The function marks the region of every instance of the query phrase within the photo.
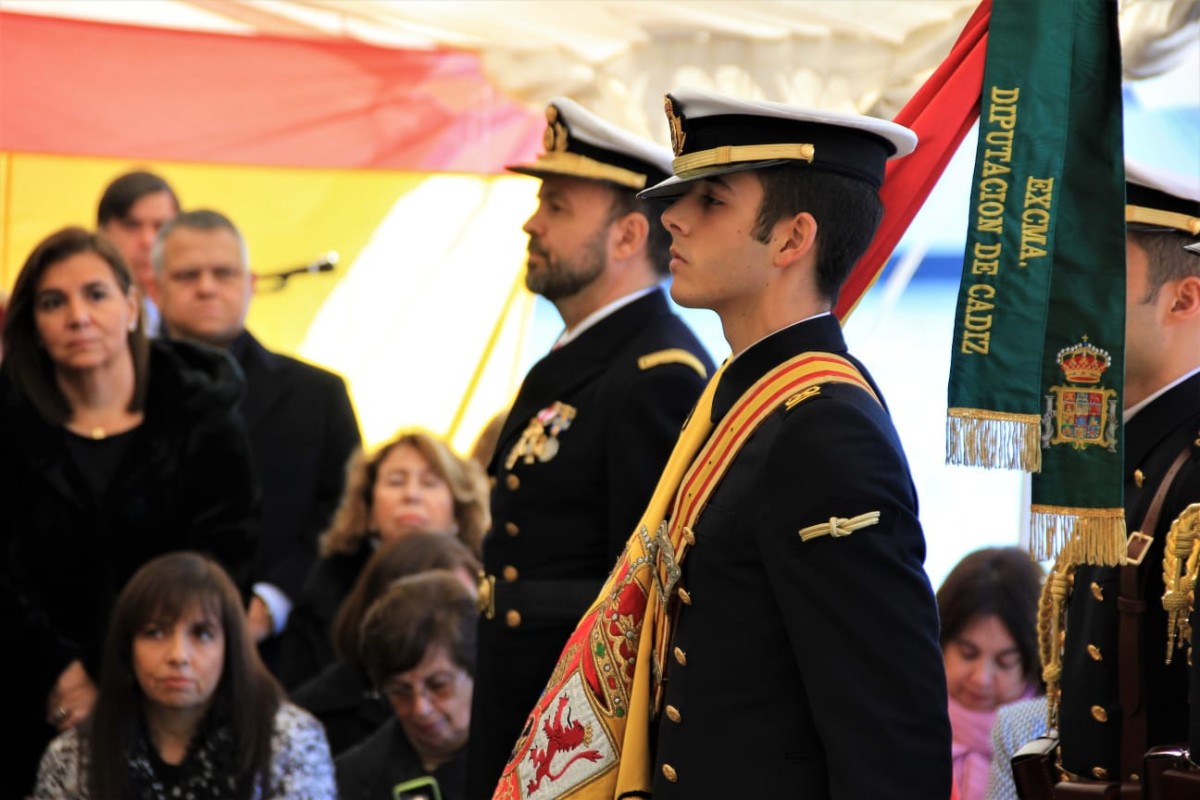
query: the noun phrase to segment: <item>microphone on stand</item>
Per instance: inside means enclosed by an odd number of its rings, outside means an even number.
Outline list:
[[[339,254],[335,251],[328,251],[310,263],[278,272],[260,274],[256,276],[256,290],[261,291],[267,291],[272,292],[281,290],[286,287],[288,280],[294,276],[334,271],[339,260]],[[272,281],[273,283],[264,287],[262,281]]]

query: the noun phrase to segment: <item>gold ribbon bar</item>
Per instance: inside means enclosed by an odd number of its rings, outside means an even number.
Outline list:
[[[815,146],[807,143],[793,144],[773,144],[724,146],[679,156],[673,160],[673,168],[676,175],[686,179],[687,173],[712,166],[739,163],[779,160],[802,160],[812,163],[815,156]]]
[[[636,172],[598,161],[576,153],[560,152],[547,152],[537,158],[536,166],[546,168],[554,172],[589,179],[609,181],[636,190],[645,188],[646,176]]]
[[[880,511],[872,511],[849,518],[842,518],[832,517],[829,521],[806,527],[799,530],[800,540],[805,541],[825,535],[829,535],[836,538],[844,537],[855,531],[878,524],[880,517]]]
[[[1125,218],[1126,222],[1131,222],[1170,228],[1186,232],[1192,235],[1200,235],[1200,218],[1190,216],[1186,214],[1130,205],[1126,205]]]

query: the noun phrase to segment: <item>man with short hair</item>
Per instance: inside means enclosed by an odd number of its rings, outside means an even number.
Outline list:
[[[1044,651],[1061,645],[1061,703],[1058,714],[1062,767],[1076,781],[1123,782],[1131,787],[1143,783],[1144,755],[1151,747],[1182,744],[1188,738],[1188,654],[1180,649],[1166,664],[1172,634],[1164,604],[1164,554],[1174,555],[1165,543],[1172,525],[1191,503],[1200,502],[1200,211],[1200,179],[1170,174],[1126,161],[1126,319],[1124,405],[1124,510],[1130,545],[1127,564],[1118,567],[1074,566],[1061,556],[1049,580],[1065,587],[1065,635],[1064,643],[1043,642]],[[1176,598],[1188,596],[1189,589],[1176,585]],[[1052,701],[1057,687],[1050,683],[1049,692]],[[1172,571],[1182,577],[1184,564]]]
[[[330,372],[266,349],[243,327],[254,288],[244,238],[229,219],[213,210],[186,211],[162,228],[151,252],[165,332],[172,337],[190,339],[228,350],[241,365],[247,386],[241,407],[262,489],[262,518],[249,621],[258,641],[280,632],[316,555],[316,539],[329,522],[341,498],[346,461],[361,441],[357,421],[342,379]]]
[[[923,564],[925,548],[909,466],[879,391],[862,364],[850,356],[831,308],[854,263],[864,252],[883,214],[878,194],[887,158],[908,154],[917,142],[910,130],[883,120],[738,99],[695,90],[678,90],[667,96],[676,174],[640,196],[675,198],[661,219],[672,236],[672,296],[682,305],[716,310],[733,353],[687,425],[714,426],[683,476],[669,526],[672,545],[655,548],[666,606],[657,617],[659,716],[651,735],[654,799],[728,797],[929,800],[951,794],[950,730],[936,604]]]
[[[713,366],[704,346],[670,308],[658,285],[666,273],[667,238],[657,221],[656,205],[635,198],[636,191],[670,173],[669,151],[610,125],[567,98],[550,101],[544,153],[533,163],[509,168],[541,179],[539,206],[522,228],[529,235],[526,287],[552,302],[566,326],[551,352],[530,369],[501,430],[489,470],[495,482],[491,496],[492,528],[484,543],[478,675],[472,710],[467,797],[489,799],[522,726],[576,622],[595,596],[637,522],[681,426]]]
[[[145,171],[135,171],[119,176],[107,186],[98,204],[97,217],[97,229],[111,240],[128,264],[141,296],[147,334],[153,336],[158,334],[160,325],[153,268],[150,259],[151,250],[159,230],[179,213],[179,202],[171,186],[161,176]]]

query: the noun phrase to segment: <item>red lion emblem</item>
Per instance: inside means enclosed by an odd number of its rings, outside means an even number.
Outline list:
[[[582,744],[586,744],[590,739],[583,725],[578,720],[572,721],[568,718],[565,728],[562,722],[562,714],[568,703],[568,696],[560,696],[553,721],[547,720],[543,723],[543,730],[547,737],[547,746],[543,751],[536,748],[530,748],[530,758],[535,767],[534,779],[528,782],[526,792],[531,795],[539,786],[544,777],[552,781],[557,780],[574,762],[583,759],[593,762],[598,761],[603,755],[595,749],[581,751],[572,757],[555,773],[550,770],[551,763],[556,755],[574,750]]]

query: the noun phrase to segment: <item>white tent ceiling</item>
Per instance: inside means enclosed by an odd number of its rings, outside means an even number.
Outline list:
[[[480,52],[493,83],[511,96],[536,108],[555,94],[568,94],[621,125],[662,140],[661,96],[678,85],[702,86],[740,95],[891,117],[941,60],[978,3],[974,0],[499,0],[0,0],[0,10],[251,36],[260,34],[360,41],[380,46],[411,48],[452,47]],[[1121,26],[1127,78],[1150,77],[1173,67],[1200,32],[1200,0],[1121,0]]]

